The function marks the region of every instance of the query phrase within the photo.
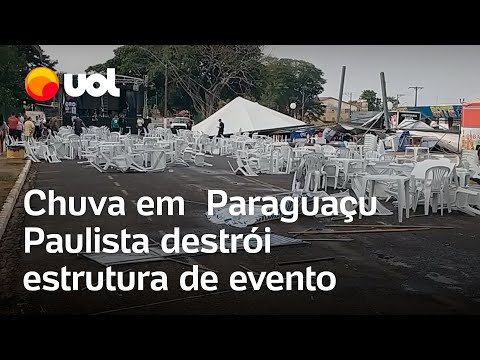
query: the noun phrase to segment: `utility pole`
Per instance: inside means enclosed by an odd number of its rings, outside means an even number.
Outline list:
[[[345,95],[349,95],[349,117],[351,121],[352,105],[352,98],[353,94],[352,92],[346,93],[343,94]]]
[[[304,121],[304,90],[302,90],[302,112],[301,121]]]
[[[418,90],[420,90],[424,88],[425,87],[416,86],[412,86],[408,88],[410,89],[414,89],[415,91],[415,107],[417,106],[418,92]]]
[[[342,70],[341,81],[340,85],[339,98],[337,110],[336,123],[338,124],[340,120],[341,110],[343,94],[344,83],[346,68],[346,66],[342,66]]]
[[[405,96],[405,94],[397,94],[396,96],[397,108],[400,103],[399,98]]]
[[[165,62],[165,76],[164,90],[165,94],[164,101],[164,118],[168,117],[167,116],[167,101],[168,97],[167,96],[168,78],[168,65],[166,60]]]
[[[144,93],[144,100],[143,111],[143,115],[146,119],[148,116],[148,85],[149,87],[148,80],[148,75],[145,75],[144,78],[144,88],[145,86]]]

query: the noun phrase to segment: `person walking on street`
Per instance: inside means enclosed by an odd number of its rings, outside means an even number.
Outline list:
[[[219,121],[218,132],[217,137],[223,137],[224,131],[224,124],[222,120],[222,119],[217,120]]]

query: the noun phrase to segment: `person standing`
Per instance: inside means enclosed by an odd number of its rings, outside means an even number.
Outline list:
[[[23,122],[23,118],[19,113],[17,117],[18,118],[17,129],[17,137],[20,141],[22,138],[23,129],[24,125]]]
[[[80,136],[82,133],[82,126],[85,126],[81,118],[77,116],[76,116],[73,121],[74,127],[74,133],[78,136]]]
[[[120,132],[120,124],[119,119],[117,115],[118,114],[115,114],[112,119],[111,124],[111,131],[114,132]]]
[[[453,126],[453,117],[449,116],[447,122],[448,120],[448,127],[450,130]]]
[[[193,122],[190,118],[187,123],[187,130],[192,130]]]
[[[6,137],[8,133],[8,127],[4,119],[4,118],[3,114],[0,114],[0,155],[3,154],[4,150],[4,142]]]
[[[35,123],[35,130],[34,137],[38,140],[41,136],[41,124],[42,120],[40,115],[36,115],[34,125]]]
[[[145,135],[144,130],[144,119],[142,117],[138,117],[136,122],[137,122],[138,135],[142,134]]]
[[[49,122],[49,126],[52,133],[54,132],[58,132],[59,128],[58,123],[58,118],[56,117],[52,117]]]
[[[26,120],[23,127],[24,136],[28,139],[30,139],[34,136],[35,130],[35,125],[33,122],[31,117],[29,115]]]
[[[222,119],[217,120],[219,121],[218,132],[217,137],[223,137],[224,131],[224,124],[222,120]]]
[[[126,132],[126,121],[124,113],[123,112],[119,114],[119,120],[120,130],[120,134],[125,134]]]
[[[9,130],[9,135],[15,138],[16,139],[18,139],[18,133],[17,129],[18,123],[18,119],[15,115],[14,113],[11,113],[10,117],[8,118],[7,123]]]

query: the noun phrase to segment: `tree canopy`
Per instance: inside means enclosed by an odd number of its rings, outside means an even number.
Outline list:
[[[260,99],[260,103],[283,113],[291,113],[290,105],[293,101],[297,106],[292,115],[302,118],[307,121],[320,117],[323,113],[323,108],[316,97],[323,92],[323,85],[326,81],[323,77],[323,72],[312,64],[305,61],[289,59],[281,59],[269,57],[264,60],[262,81],[263,89]]]
[[[188,110],[197,114],[200,119],[208,117],[226,103],[236,97],[241,96],[277,110],[300,118],[303,110],[304,120],[308,121],[322,115],[322,107],[316,100],[316,96],[323,92],[323,85],[326,81],[321,70],[305,61],[264,57],[262,46],[254,45],[126,45],[115,49],[113,58],[104,63],[91,66],[86,69],[87,73],[104,71],[109,67],[115,67],[118,74],[140,77],[148,75],[150,87],[148,91],[149,107],[156,103],[160,109],[164,107],[165,74],[167,78],[167,95],[168,109],[171,114],[181,110]],[[292,114],[288,105],[294,101],[297,105],[296,113]]]
[[[367,101],[368,105],[368,111],[379,111],[381,107],[381,103],[382,103],[381,99],[377,97],[377,93],[373,90],[363,90],[359,98]]]
[[[18,111],[22,108],[24,100],[27,105],[33,101],[26,93],[24,85],[24,81],[29,71],[38,66],[44,66],[52,68],[54,71],[57,61],[51,59],[39,45],[0,45],[0,105],[1,103],[0,112],[5,113],[8,111]]]
[[[165,81],[166,81],[168,115],[172,115],[182,110],[187,110],[196,115],[198,119],[204,119],[237,96],[241,96],[308,122],[322,116],[323,108],[316,97],[323,92],[323,86],[326,82],[323,71],[306,61],[265,57],[263,53],[263,46],[252,45],[125,45],[114,50],[114,57],[104,63],[90,66],[86,69],[86,73],[103,72],[110,67],[116,68],[118,74],[136,77],[148,76],[149,84],[147,95],[149,108],[164,109]],[[38,66],[47,66],[54,70],[57,63],[38,45],[18,45],[12,46],[0,45],[0,97],[1,111],[5,112],[7,108],[20,110],[24,101],[28,104],[32,101],[27,95],[24,88],[24,80],[29,71]],[[294,101],[297,106],[293,112],[289,106]]]

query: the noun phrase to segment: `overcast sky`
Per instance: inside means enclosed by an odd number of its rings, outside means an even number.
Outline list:
[[[273,45],[266,47],[265,53],[269,55],[306,60],[323,70],[327,81],[323,96],[333,96],[338,98],[342,65],[347,66],[344,93],[353,93],[353,99],[357,99],[363,89],[373,89],[381,98],[380,71],[384,71],[387,83],[387,92],[389,96],[404,95],[399,97],[402,105],[414,105],[414,90],[409,86],[421,86],[425,88],[418,91],[418,105],[430,105],[459,103],[461,97],[467,100],[480,100],[480,73],[479,69],[480,53],[480,46],[447,45],[443,46],[434,45],[371,45],[367,46],[353,45]],[[58,70],[73,73],[82,73],[88,66],[104,62],[113,56],[113,50],[120,45],[42,45],[47,54],[59,61]],[[350,94],[344,96],[345,101],[349,99]]]

